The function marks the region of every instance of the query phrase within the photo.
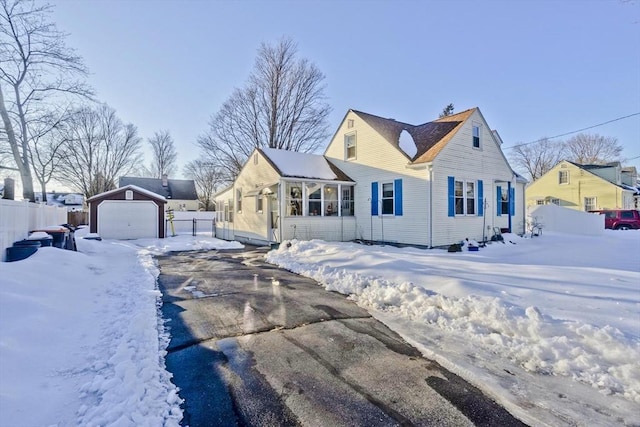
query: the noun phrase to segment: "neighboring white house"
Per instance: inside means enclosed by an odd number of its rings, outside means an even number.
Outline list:
[[[218,210],[226,205],[229,214],[222,221],[223,225],[232,230],[236,239],[259,242],[280,241],[293,238],[303,239],[346,240],[360,239],[431,247],[448,245],[466,238],[478,240],[491,237],[495,228],[523,233],[525,228],[524,187],[526,181],[513,172],[501,150],[499,136],[490,129],[479,109],[475,108],[417,126],[353,110],[348,111],[329,144],[323,156],[268,149],[257,149],[244,165],[233,186],[216,195]]]

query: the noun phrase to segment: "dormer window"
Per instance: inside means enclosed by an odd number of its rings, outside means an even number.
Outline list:
[[[351,160],[356,159],[356,133],[354,132],[355,133],[346,134],[345,137],[345,159],[347,160]]]

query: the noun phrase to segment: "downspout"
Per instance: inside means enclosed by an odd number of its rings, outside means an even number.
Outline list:
[[[528,211],[527,213],[526,200],[526,184],[523,184],[522,187],[522,228],[521,230],[523,237],[526,233],[526,226]]]
[[[508,215],[508,225],[509,233],[513,232],[512,231],[512,219],[511,210],[510,208],[513,202],[514,210],[515,208],[515,200],[511,201],[511,197],[512,193],[511,188],[511,181],[508,181],[507,184],[508,198],[510,202],[509,204]]]
[[[429,171],[429,247],[433,249],[433,201],[433,165],[430,165],[428,169]]]
[[[284,197],[283,198],[284,189],[283,191],[284,186],[283,186],[281,181],[279,181],[278,184],[278,188],[277,192],[278,196],[277,204],[278,222],[279,222],[278,226],[279,232],[278,230],[279,238],[279,242],[280,244],[283,240],[282,235],[282,209]]]

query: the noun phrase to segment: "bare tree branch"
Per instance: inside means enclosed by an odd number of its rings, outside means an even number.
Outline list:
[[[24,198],[33,201],[34,197],[31,158],[30,150],[44,135],[30,130],[58,108],[68,102],[63,100],[69,96],[92,97],[92,91],[83,81],[87,71],[80,57],[65,44],[66,34],[60,32],[50,20],[53,6],[47,5],[38,6],[33,0],[0,0],[0,114],[6,137],[5,143],[9,145],[22,179]]]
[[[82,193],[88,198],[94,195],[116,188],[119,177],[130,173],[142,160],[142,156],[140,152],[142,141],[137,135],[137,128],[131,124],[124,124],[116,115],[114,110],[106,105],[102,105],[96,108],[85,107],[73,113],[64,133],[64,142],[61,159],[56,177]]]
[[[157,178],[161,178],[165,175],[170,176],[176,172],[177,168],[177,154],[174,143],[169,131],[165,130],[159,132],[155,132],[154,136],[148,140],[153,152],[153,157],[150,170],[153,177]]]
[[[261,44],[252,74],[243,88],[235,90],[210,121],[208,132],[198,139],[198,143],[208,158],[231,180],[235,177],[254,148],[259,147],[266,147],[305,152],[314,152],[328,136],[327,118],[331,109],[325,101],[323,80],[324,76],[316,66],[305,59],[296,59],[297,47],[291,39],[284,39],[274,46]]]
[[[515,146],[509,157],[511,162],[517,170],[525,171],[531,181],[534,181],[551,169],[560,161],[565,157],[565,146],[563,142],[553,142],[546,138],[543,138],[532,144]]]
[[[585,134],[581,133],[567,140],[566,144],[568,159],[579,164],[606,164],[612,162],[619,161],[623,148],[615,137],[607,137],[596,134]]]
[[[213,210],[214,205],[213,196],[218,189],[228,182],[224,180],[223,173],[213,163],[201,160],[195,160],[188,163],[185,167],[184,172],[186,176],[194,180],[196,186],[198,197],[205,210]]]

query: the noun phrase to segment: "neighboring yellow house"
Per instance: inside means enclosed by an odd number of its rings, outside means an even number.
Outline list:
[[[527,206],[553,203],[560,206],[583,211],[606,209],[630,209],[637,208],[639,191],[637,187],[637,173],[634,167],[622,168],[619,162],[603,165],[582,165],[567,161],[562,161],[541,177],[527,186],[526,191]]]

